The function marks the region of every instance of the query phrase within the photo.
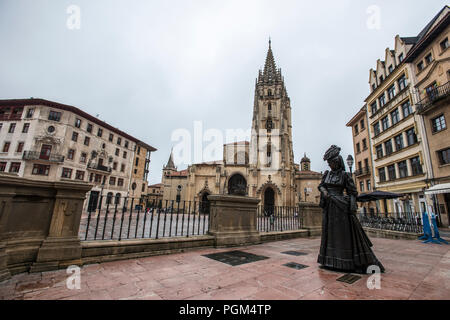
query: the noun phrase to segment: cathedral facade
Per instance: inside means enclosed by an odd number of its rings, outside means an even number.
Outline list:
[[[264,67],[259,73],[255,86],[251,140],[225,144],[223,148],[223,159],[217,161],[200,163],[191,165],[185,170],[178,171],[174,164],[172,152],[167,164],[163,169],[162,183],[164,187],[163,201],[186,201],[207,202],[207,196],[213,194],[230,194],[233,183],[237,182],[245,185],[245,195],[261,199],[260,204],[267,206],[295,206],[301,201],[318,202],[317,187],[320,182],[321,174],[310,170],[310,160],[305,156],[302,160],[301,165],[295,164],[292,139],[292,125],[290,100],[284,82],[281,69],[277,69],[270,42]]]

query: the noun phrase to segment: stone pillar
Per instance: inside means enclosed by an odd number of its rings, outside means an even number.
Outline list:
[[[256,228],[257,224],[257,206],[260,201],[259,199],[242,196],[224,195],[209,195],[207,199],[211,202],[210,219],[210,224],[209,233],[215,237],[215,247],[233,246],[253,244],[257,244],[261,243],[260,235]]]
[[[303,229],[307,229],[309,232],[309,236],[320,236],[322,229],[322,208],[320,208],[318,204],[309,202],[299,202],[299,212],[301,213],[303,221]]]
[[[74,183],[60,183],[56,182],[54,185],[57,191],[55,198],[55,203],[52,214],[48,235],[42,243],[37,255],[36,262],[30,267],[30,272],[39,272],[57,269],[66,267],[70,265],[81,265],[81,243],[78,235],[83,205],[87,192],[91,189],[90,185]]]

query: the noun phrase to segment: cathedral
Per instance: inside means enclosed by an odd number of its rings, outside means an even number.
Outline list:
[[[163,188],[163,201],[193,201],[207,203],[207,196],[213,194],[230,194],[232,185],[238,183],[246,186],[245,194],[250,197],[259,198],[263,206],[296,206],[300,201],[319,202],[319,194],[317,187],[321,179],[321,173],[311,171],[309,158],[305,155],[302,159],[300,165],[294,162],[294,156],[292,138],[291,103],[284,82],[281,69],[277,69],[270,40],[264,68],[259,73],[255,86],[251,140],[247,141],[236,142],[223,145],[223,160],[193,164],[184,170],[178,171],[174,164],[172,152],[167,163],[163,168],[162,182]]]

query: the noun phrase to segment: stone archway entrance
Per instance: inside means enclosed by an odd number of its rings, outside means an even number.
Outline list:
[[[201,214],[209,214],[210,212],[210,202],[208,199],[209,194],[210,193],[204,192],[200,200],[201,201],[200,203],[199,210]]]
[[[228,194],[233,195],[247,196],[247,182],[245,178],[240,174],[235,174],[229,179],[228,186]]]
[[[267,187],[264,193],[264,210],[266,215],[270,215],[273,214],[274,210],[275,200],[275,194],[274,190],[270,187]]]

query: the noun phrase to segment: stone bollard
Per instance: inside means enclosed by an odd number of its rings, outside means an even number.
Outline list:
[[[309,236],[320,236],[322,229],[322,208],[320,208],[318,204],[309,202],[299,202],[299,210],[302,215],[303,223],[303,229],[307,229],[309,232]]]
[[[210,211],[210,224],[209,233],[215,237],[215,246],[220,247],[246,245],[261,243],[261,237],[256,227],[257,221],[257,205],[261,200],[244,196],[224,195],[209,195],[207,199],[211,202]]]

